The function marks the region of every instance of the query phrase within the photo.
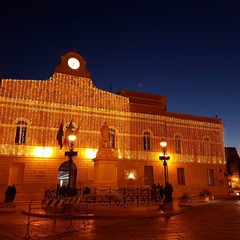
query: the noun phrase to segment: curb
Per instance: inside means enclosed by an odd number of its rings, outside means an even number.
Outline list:
[[[0,210],[0,214],[12,214],[16,212],[16,210]]]
[[[16,205],[13,203],[2,203],[1,201],[0,206],[0,214],[8,214],[15,213],[16,211]]]
[[[84,219],[88,220],[95,219],[123,219],[144,218],[157,218],[161,217],[168,218],[172,217],[172,216],[180,214],[182,211],[181,209],[177,210],[169,211],[164,212],[160,211],[138,212],[132,213],[120,213],[116,211],[116,212],[108,214],[96,214],[92,213],[86,214],[87,213],[71,214],[57,214],[37,213],[30,213],[26,211],[22,210],[22,214],[25,215],[29,216],[45,218],[62,219]]]

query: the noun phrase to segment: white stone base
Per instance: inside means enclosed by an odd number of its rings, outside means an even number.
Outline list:
[[[100,148],[97,154],[97,157],[93,160],[94,162],[94,181],[93,185],[94,187],[105,188],[110,188],[108,187],[114,188],[118,188],[117,181],[117,174],[116,159],[113,154],[113,151],[109,148]]]

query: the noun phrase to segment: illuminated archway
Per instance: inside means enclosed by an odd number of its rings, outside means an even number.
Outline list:
[[[71,167],[70,169],[69,162],[70,161],[64,161],[60,166],[58,170],[58,187],[65,187],[63,188],[70,186],[76,186],[77,172],[77,167],[75,163],[73,162],[71,163]],[[69,186],[69,172],[71,168],[71,182]]]

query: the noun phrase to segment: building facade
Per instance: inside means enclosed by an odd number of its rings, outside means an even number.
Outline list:
[[[239,190],[240,188],[239,178],[240,174],[240,158],[238,154],[237,149],[234,147],[225,147],[225,153],[227,170],[228,180],[228,184],[230,189],[233,190]]]
[[[169,180],[174,188],[174,197],[180,197],[185,193],[197,193],[207,189],[215,196],[223,196],[227,194],[227,180],[224,174],[226,169],[225,160],[223,134],[223,125],[221,119],[195,116],[186,114],[167,112],[167,100],[165,96],[142,93],[126,90],[120,90],[115,94],[101,90],[94,86],[86,66],[86,61],[76,52],[69,52],[61,57],[60,62],[56,67],[53,76],[46,80],[34,80],[2,79],[0,91],[0,137],[0,159],[1,163],[0,188],[0,194],[4,199],[4,192],[8,185],[16,184],[17,190],[16,200],[28,200],[43,199],[44,188],[56,188],[65,173],[61,166],[67,160],[64,154],[69,148],[64,145],[60,150],[56,136],[62,123],[64,133],[71,123],[73,128],[77,130],[77,138],[74,144],[78,156],[74,158],[74,165],[76,169],[76,184],[77,188],[89,185],[94,186],[96,182],[94,171],[94,161],[99,148],[101,126],[106,122],[111,132],[111,146],[116,162],[117,187],[149,187],[153,184],[159,183],[164,185],[164,171],[163,164],[159,159],[162,150],[159,144],[163,139],[168,143],[167,152],[170,157],[168,164],[168,170]],[[107,175],[109,169],[105,169]]]

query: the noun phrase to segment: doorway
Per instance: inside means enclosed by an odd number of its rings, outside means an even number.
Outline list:
[[[153,166],[144,166],[144,175],[145,185],[153,185],[154,183],[153,170]]]
[[[64,161],[60,166],[58,170],[58,187],[61,188],[67,188],[67,187],[71,188],[76,187],[77,172],[77,168],[75,163],[73,162],[72,161],[70,165],[70,162],[68,161]],[[70,179],[70,183],[69,180],[69,176],[71,176]]]

